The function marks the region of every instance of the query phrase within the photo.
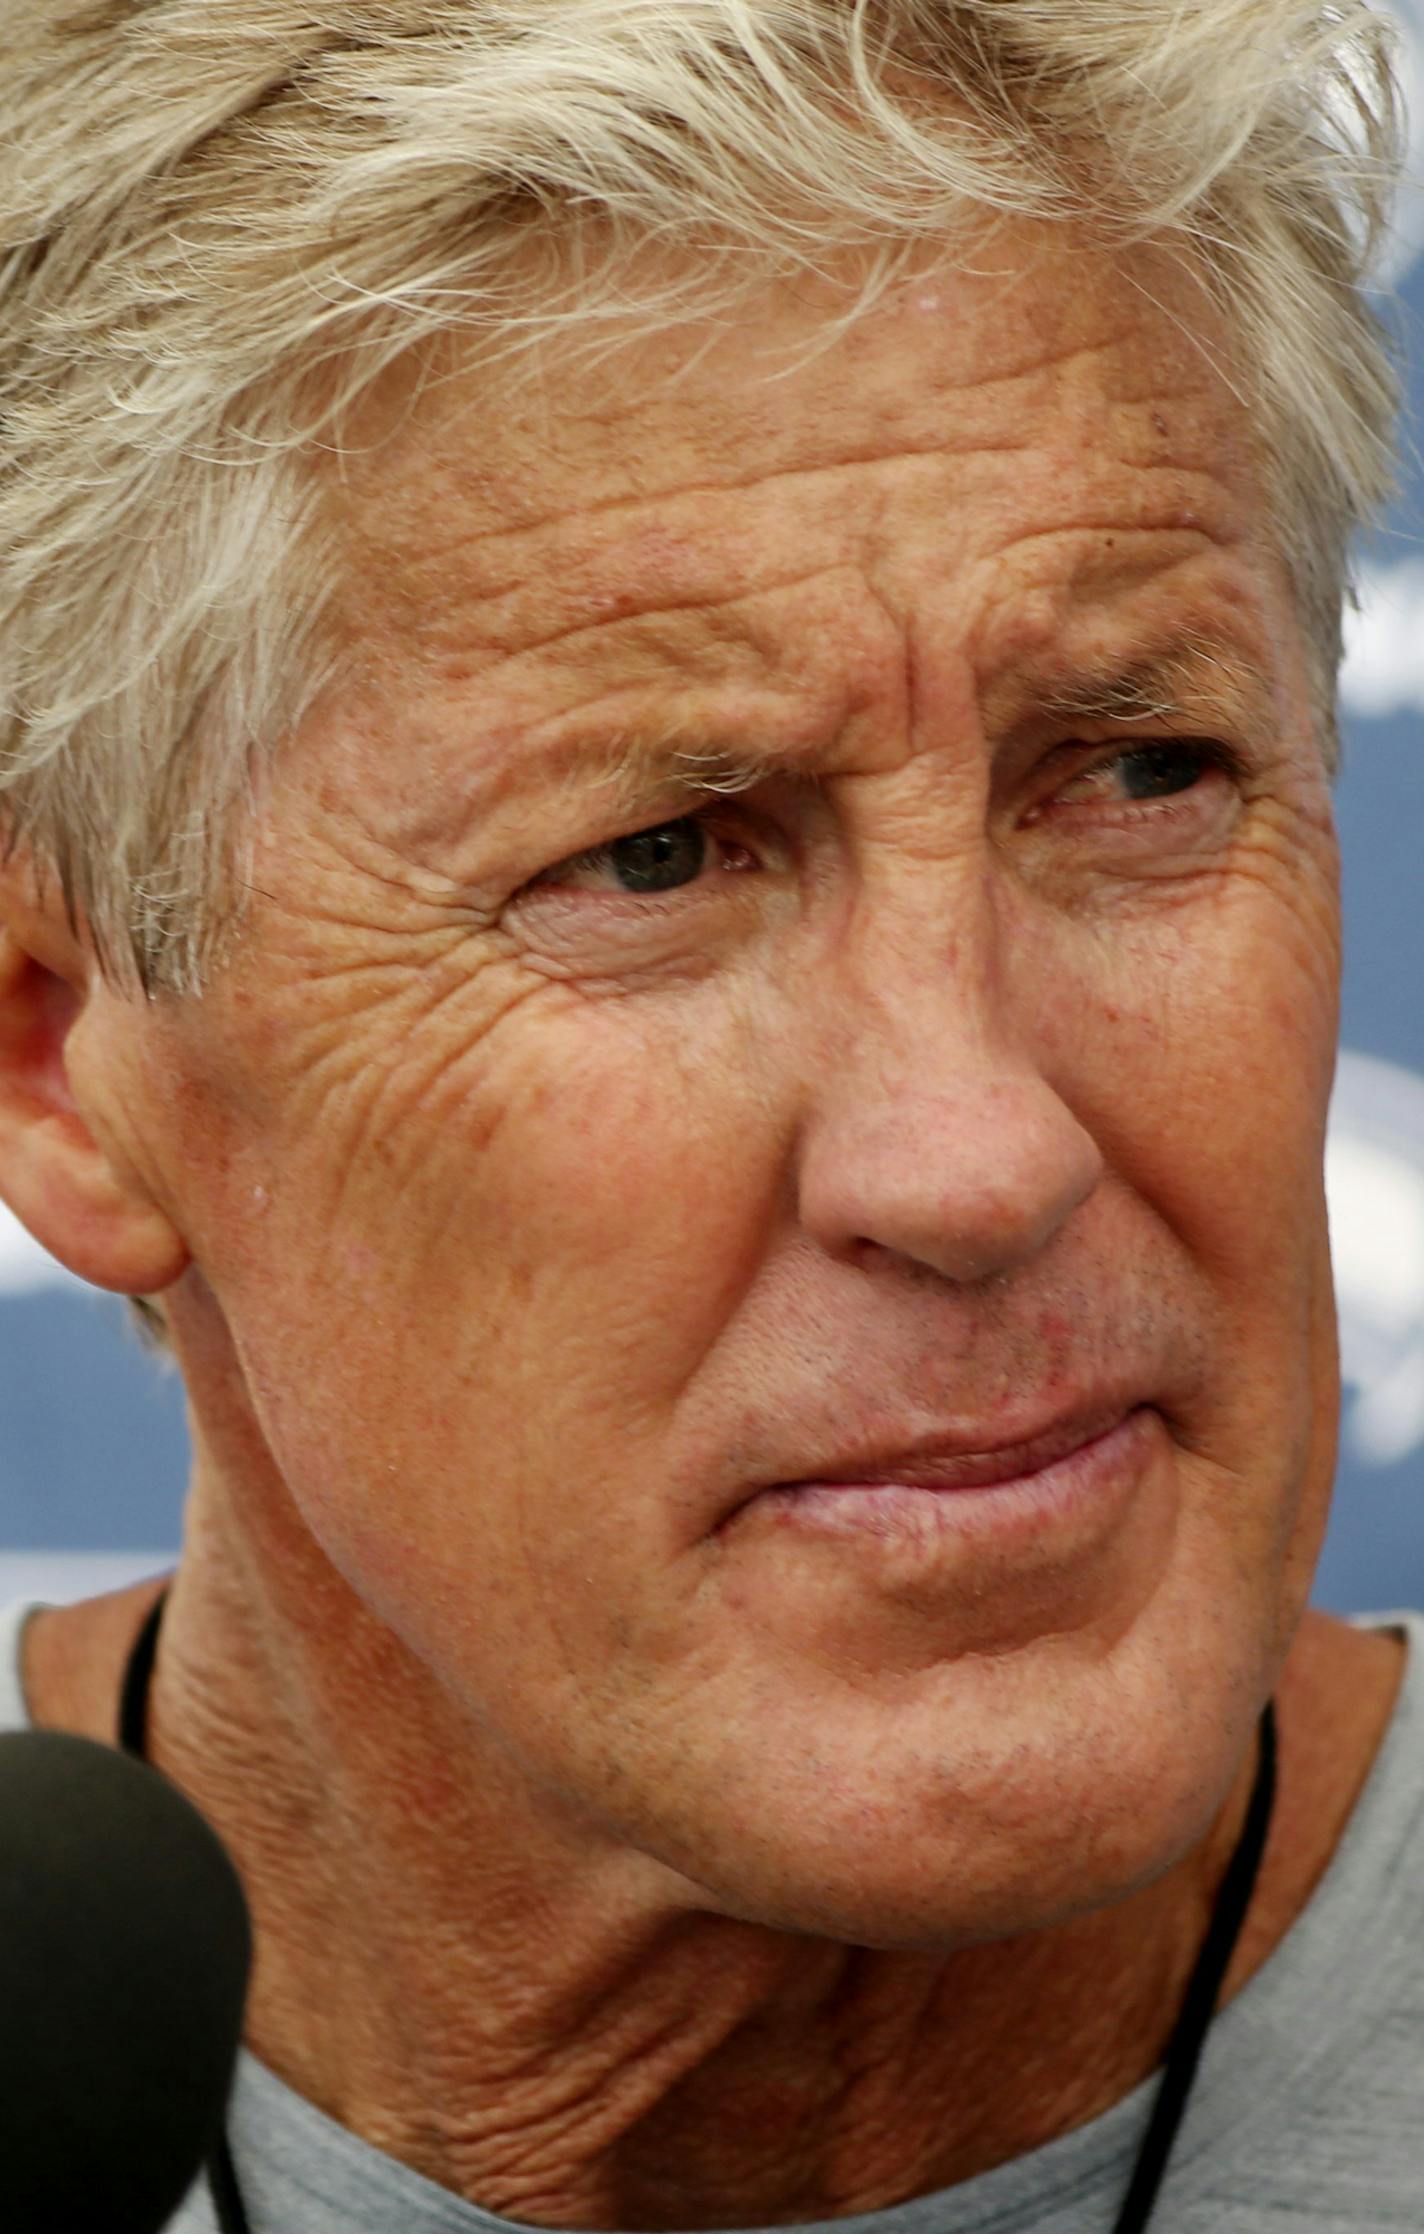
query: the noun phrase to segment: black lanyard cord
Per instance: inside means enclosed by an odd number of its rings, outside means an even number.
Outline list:
[[[132,1648],[124,1675],[119,1712],[119,1736],[122,1749],[146,1761],[148,1704],[160,1626],[168,1594],[166,1587],[149,1613]],[[226,2128],[220,2128],[205,2168],[220,2234],[253,2234],[236,2178]]]
[[[1260,1721],[1258,1766],[1245,1821],[1217,1895],[1212,1918],[1187,1986],[1166,2055],[1159,2089],[1113,2234],[1143,2234],[1162,2185],[1172,2149],[1184,2115],[1220,1990],[1254,1893],[1270,1827],[1276,1789],[1277,1735],[1273,1701],[1267,1703]],[[147,1708],[161,1622],[167,1597],[166,1588],[153,1606],[132,1648],[123,1680],[119,1718],[120,1746],[141,1759],[147,1759]],[[251,2234],[225,2132],[219,2133],[206,2169],[221,2234]]]
[[[1258,1878],[1272,1816],[1276,1788],[1277,1740],[1274,1704],[1268,1700],[1260,1721],[1258,1766],[1245,1821],[1217,1895],[1211,1921],[1190,1978],[1166,2054],[1160,2087],[1113,2234],[1139,2234],[1147,2225],[1184,2114],[1223,1981],[1241,1931]]]

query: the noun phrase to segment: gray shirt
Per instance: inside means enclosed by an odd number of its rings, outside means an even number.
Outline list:
[[[1408,1669],[1391,1726],[1331,1866],[1287,1939],[1214,2024],[1152,2224],[1152,2234],[1357,2234],[1366,2229],[1424,2230],[1424,1614],[1380,1616],[1409,1637]],[[233,2154],[254,2234],[507,2234],[513,2223],[459,2200],[336,2125],[244,2052],[228,2121]],[[1038,2150],[950,2190],[877,2213],[829,2222],[823,2234],[1111,2234],[1155,2093],[1150,2080],[1100,2118]],[[0,1730],[28,1721],[17,1670],[19,1641],[28,1606],[0,1611]],[[169,2234],[216,2234],[216,2222],[201,2181],[170,2224]]]

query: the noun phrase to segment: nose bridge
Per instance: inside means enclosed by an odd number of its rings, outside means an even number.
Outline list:
[[[880,861],[869,868],[843,938],[824,1019],[837,1053],[836,1068],[847,1078],[861,1060],[906,1067],[907,1079],[930,1056],[936,1063],[957,1047],[963,1086],[974,1076],[1006,1075],[1033,1063],[1032,1032],[1020,1010],[1037,1007],[1023,963],[1029,960],[1023,926],[995,868],[990,840],[981,826],[960,828],[931,855]]]
[[[903,889],[892,905],[865,909],[847,938],[830,979],[799,1172],[801,1217],[806,1231],[834,1253],[875,1248],[931,1266],[956,1282],[975,1282],[1010,1271],[1044,1249],[1096,1184],[1102,1169],[1100,1150],[1044,1069],[1039,1025],[1047,1004],[1070,995],[1045,983],[1042,952],[983,859],[958,862],[925,907]]]

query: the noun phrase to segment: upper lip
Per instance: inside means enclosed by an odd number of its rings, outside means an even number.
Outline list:
[[[942,1490],[989,1486],[1032,1474],[1097,1440],[1119,1424],[1137,1406],[1133,1400],[1118,1399],[1059,1416],[1048,1426],[1024,1438],[989,1445],[965,1432],[918,1439],[891,1449],[881,1445],[812,1464],[795,1477],[783,1477],[776,1486],[788,1487],[797,1482],[883,1483]]]

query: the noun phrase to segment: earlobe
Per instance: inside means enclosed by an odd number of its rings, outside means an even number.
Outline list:
[[[13,866],[0,873],[0,1196],[48,1251],[82,1279],[119,1293],[156,1294],[179,1278],[189,1260],[181,1237],[114,1145],[90,1095],[76,1093],[70,1043],[83,1030],[98,983],[91,959],[60,912],[36,901]]]

